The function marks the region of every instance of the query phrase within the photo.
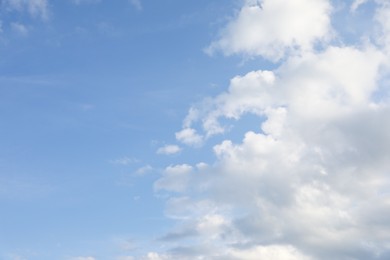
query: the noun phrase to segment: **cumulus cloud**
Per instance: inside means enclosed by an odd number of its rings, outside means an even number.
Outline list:
[[[47,19],[49,14],[48,5],[48,1],[46,0],[4,0],[3,3],[4,5],[7,9],[22,12],[28,12],[30,15],[34,17],[38,17],[43,19]]]
[[[383,44],[328,45],[319,50],[309,49],[299,54],[288,55],[284,61],[273,70],[261,69],[234,77],[226,91],[214,97],[208,98],[191,108],[183,124],[183,129],[176,134],[177,139],[191,144],[209,141],[208,137],[223,133],[226,140],[213,145],[215,159],[213,163],[196,168],[189,165],[170,166],[155,184],[168,191],[181,192],[180,196],[173,193],[166,203],[166,215],[177,220],[177,226],[163,237],[172,244],[171,249],[161,254],[168,259],[389,259],[390,223],[390,183],[389,168],[390,140],[389,99],[382,97],[389,93],[389,85],[382,78],[388,74],[387,15],[388,4],[379,0],[375,17],[381,27],[381,34],[371,42],[382,38]],[[248,128],[240,142],[230,140],[225,127],[221,122],[224,118],[233,119],[238,125],[245,114],[257,115],[259,128],[255,129]],[[289,11],[301,3],[304,10],[326,16],[331,8],[326,1],[302,1],[287,3]],[[244,8],[256,8],[256,12],[287,12],[279,1],[269,2],[263,1],[261,6],[245,4],[239,15],[238,21]],[[263,40],[252,43],[263,51],[256,53],[250,48],[243,48],[239,50],[274,58],[291,46],[288,41],[275,57],[274,49],[266,49]],[[300,40],[291,36],[293,43],[305,47],[327,33],[313,33],[311,37]],[[250,26],[258,26],[260,20],[250,19]],[[238,35],[236,41],[246,40],[246,34]],[[299,36],[292,21],[292,32]],[[283,30],[289,30],[288,23],[283,23]],[[190,182],[193,188],[188,190]],[[325,28],[329,29],[327,20]]]
[[[182,150],[181,149],[179,146],[175,145],[166,145],[162,147],[161,147],[157,150],[157,154],[162,154],[169,155],[178,153]]]
[[[314,44],[320,41],[329,39],[331,35],[330,17],[331,7],[328,0],[293,0],[289,1],[279,0],[253,0],[247,1],[238,13],[222,31],[220,37],[209,46],[206,50],[210,54],[216,51],[222,51],[225,55],[242,54],[250,56],[262,56],[268,59],[274,60],[278,60],[284,56],[286,52],[293,51],[302,51],[311,50]]]

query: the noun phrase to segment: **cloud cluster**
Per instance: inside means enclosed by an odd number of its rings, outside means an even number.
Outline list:
[[[329,43],[319,50],[312,47],[317,39],[330,37],[330,2],[321,0],[265,1],[246,2],[235,20],[231,21],[220,40],[213,44],[214,48],[221,48],[228,54],[243,52],[249,55],[261,55],[267,58],[277,59],[287,54],[285,61],[275,70],[258,70],[232,78],[228,90],[191,108],[183,124],[183,129],[176,134],[177,139],[185,144],[196,145],[217,134],[224,134],[226,140],[214,145],[215,162],[194,167],[186,164],[168,167],[155,185],[156,191],[163,190],[173,192],[167,202],[166,215],[177,220],[176,228],[160,239],[172,248],[163,254],[153,253],[156,259],[390,259],[390,159],[390,103],[388,98],[390,89],[384,78],[388,72],[388,53],[387,32],[390,19],[387,15],[389,5],[379,0],[374,18],[381,32],[371,43],[339,46]],[[249,129],[239,143],[229,140],[227,128],[220,121],[229,117],[238,123],[245,114],[257,115],[259,129]],[[297,46],[306,51],[288,52]],[[265,31],[270,37],[262,36]],[[356,8],[361,2],[355,1]],[[302,31],[296,29],[302,25]]]

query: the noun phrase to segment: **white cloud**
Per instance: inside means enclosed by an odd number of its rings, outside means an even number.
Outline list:
[[[31,16],[35,17],[39,17],[43,19],[47,19],[49,15],[48,5],[48,1],[46,0],[4,0],[4,2],[5,6],[10,10],[15,10],[21,12],[27,11]]]
[[[140,0],[129,0],[132,5],[138,10],[142,10],[142,4]]]
[[[286,52],[293,51],[311,50],[316,42],[328,39],[331,35],[330,17],[331,7],[328,0],[292,0],[288,1],[280,0],[264,0],[262,1],[246,1],[246,3],[241,9],[236,17],[222,30],[220,38],[214,42],[207,48],[207,52],[210,53],[220,50],[227,55],[238,54],[242,54],[250,56],[261,56],[276,61],[283,57]]]
[[[378,97],[378,90],[389,94],[389,85],[384,84],[383,76],[388,75],[387,58],[387,4],[381,3],[375,15],[382,28],[379,38],[386,44],[376,46],[370,43],[338,46],[328,44],[320,51],[314,50],[288,56],[279,67],[271,71],[261,69],[233,78],[227,91],[193,106],[184,120],[182,131],[176,133],[176,138],[189,144],[205,142],[209,136],[224,133],[225,140],[213,146],[215,161],[204,167],[199,167],[195,175],[191,166],[186,165],[187,173],[183,179],[179,174],[165,174],[156,183],[163,181],[162,187],[182,192],[181,197],[171,197],[167,200],[166,215],[179,223],[164,238],[172,243],[172,248],[163,254],[168,259],[389,259],[390,223],[390,178],[388,174],[390,147],[390,104],[388,99]],[[238,125],[242,116],[249,113],[257,115],[259,129],[248,128],[241,142],[232,142],[221,122],[224,118],[235,119]],[[265,0],[261,11],[259,6],[257,12],[266,12]],[[312,1],[311,8],[324,1]],[[191,142],[194,136],[198,137],[197,142]],[[187,189],[190,182],[194,188]],[[256,18],[249,23],[258,23]],[[264,43],[257,41],[256,46]]]
[[[178,153],[182,150],[181,149],[179,146],[175,145],[166,145],[164,146],[159,148],[157,151],[158,154],[162,154],[169,155]]]

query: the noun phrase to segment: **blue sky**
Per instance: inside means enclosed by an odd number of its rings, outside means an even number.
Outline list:
[[[275,259],[388,259],[390,252],[390,199],[389,158],[390,136],[389,107],[390,5],[384,0],[331,1],[327,0],[201,0],[197,1],[105,0],[0,0],[0,259],[10,260],[61,259],[66,260]]]

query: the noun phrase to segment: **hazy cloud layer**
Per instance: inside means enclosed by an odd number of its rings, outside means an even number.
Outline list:
[[[166,145],[164,146],[159,148],[157,151],[158,154],[162,154],[169,155],[178,153],[182,150],[181,149],[179,146],[175,145]]]
[[[42,18],[43,19],[47,19],[49,14],[48,7],[48,1],[46,0],[3,0],[3,2],[0,2],[3,6],[9,10],[17,11],[22,12],[28,12],[31,16],[36,17]]]

